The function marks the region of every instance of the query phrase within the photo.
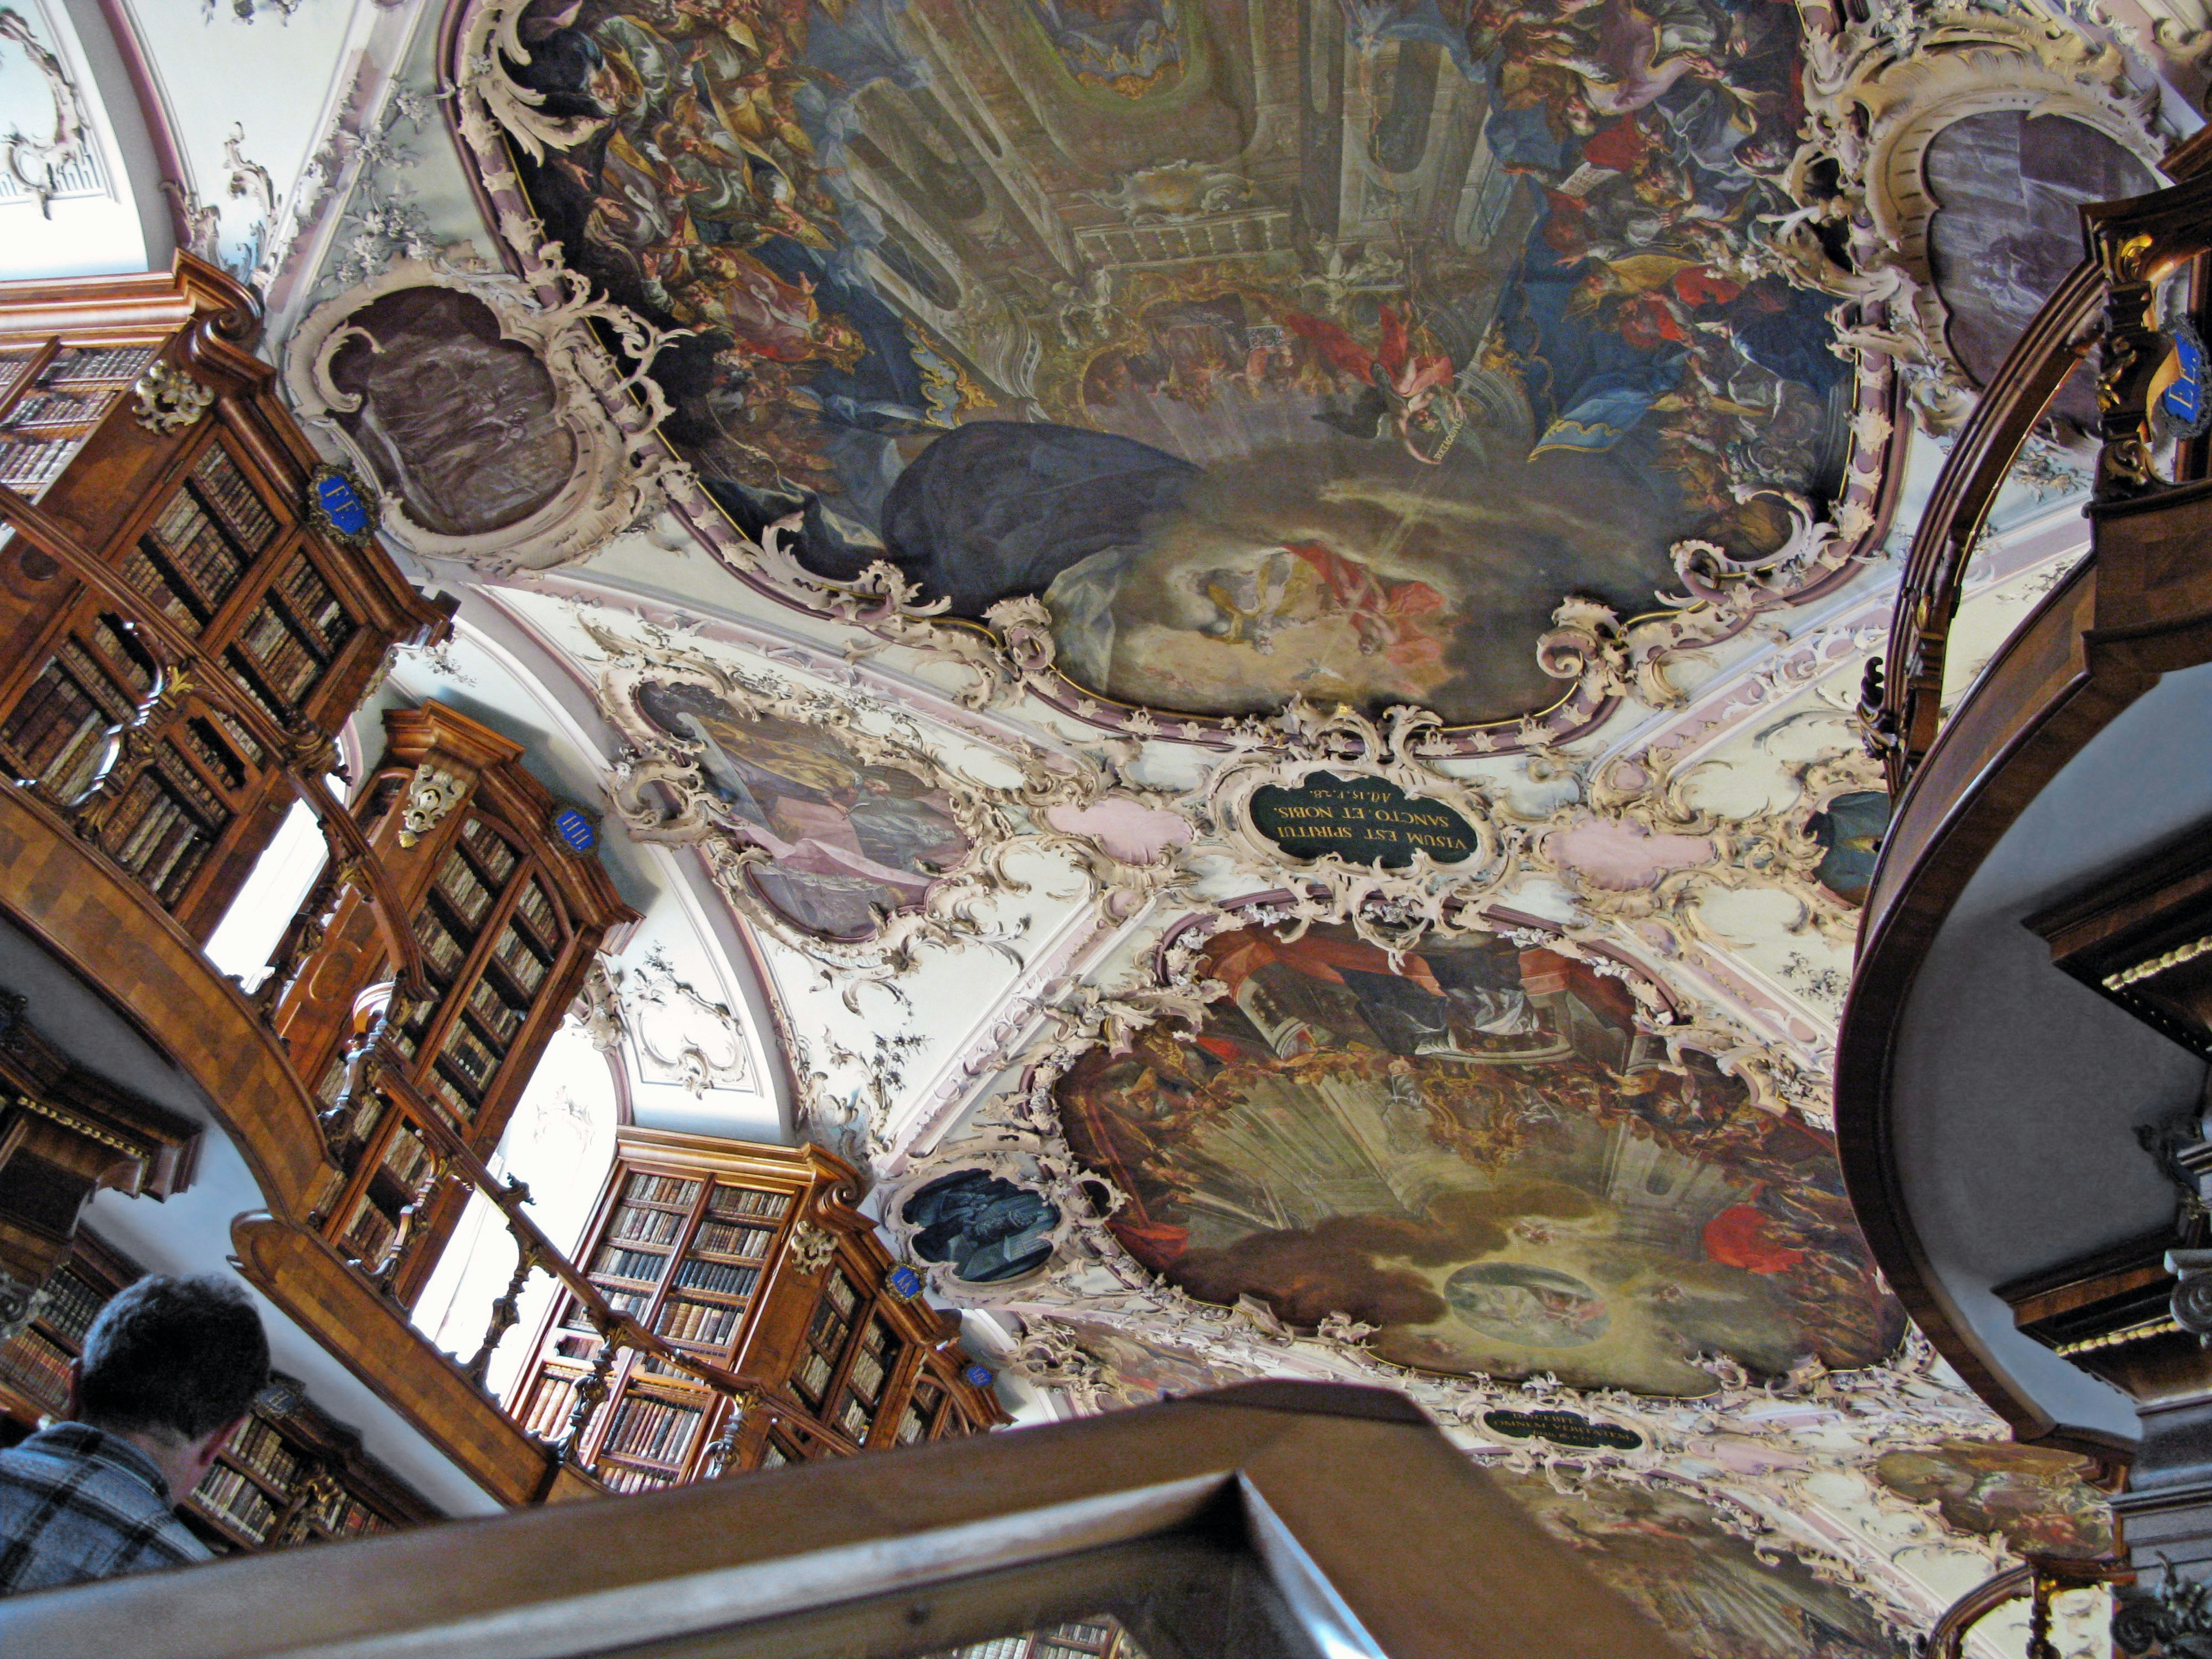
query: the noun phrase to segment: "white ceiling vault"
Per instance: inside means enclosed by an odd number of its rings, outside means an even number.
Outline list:
[[[1088,1412],[1244,1375],[1334,1376],[1405,1388],[1472,1453],[1583,1493],[1585,1541],[1665,1527],[1674,1502],[1803,1565],[1803,1594],[1705,1632],[1717,1653],[1893,1653],[2028,1535],[1966,1491],[2040,1493],[2044,1544],[2092,1522],[2061,1458],[2002,1460],[2002,1429],[1904,1327],[1850,1232],[1826,1146],[1828,1068],[1881,787],[1851,713],[1892,609],[1897,557],[1974,391],[1978,358],[2071,264],[2080,191],[2138,189],[2197,117],[2212,38],[2194,0],[1773,5],[994,0],[988,28],[937,1],[562,0],[220,6],[121,0],[39,15],[100,24],[153,105],[131,191],[175,185],[177,234],[263,289],[271,356],[313,441],[381,489],[387,540],[463,605],[452,645],[397,659],[379,708],[434,696],[524,738],[549,785],[600,816],[608,866],[643,921],[579,1016],[641,1121],[743,1138],[812,1138],[863,1168],[882,1224],[1029,1418]],[[1954,696],[2087,546],[2079,434],[2059,422],[2033,443],[1976,555],[1951,657]],[[1370,780],[1455,822],[1460,856],[1390,866],[1283,854],[1255,813],[1317,775]],[[1543,1411],[1587,1419],[1565,1442],[1528,1431]],[[2027,213],[1976,218],[1995,179]],[[1992,1620],[1979,1650],[2020,1651],[2021,1630]]]

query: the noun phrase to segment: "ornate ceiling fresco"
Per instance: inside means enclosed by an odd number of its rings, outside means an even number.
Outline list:
[[[421,17],[345,118],[376,137],[278,271],[285,382],[315,439],[381,489],[390,536],[463,604],[453,657],[400,665],[404,689],[495,711],[524,696],[592,771],[611,851],[656,898],[643,940],[592,989],[592,1038],[671,1094],[787,1098],[790,1126],[864,1165],[880,1223],[1032,1417],[1097,1411],[1256,1374],[1378,1381],[1407,1390],[1557,1531],[1706,1655],[1888,1655],[2020,1550],[2105,1547],[2093,1468],[2019,1448],[1910,1331],[1852,1226],[1827,1128],[1827,1063],[1885,799],[1851,714],[1919,501],[2008,338],[2079,256],[2075,206],[2142,187],[2197,117],[2209,21],[2185,4],[1802,0],[465,0]],[[1975,555],[1951,659],[1957,690],[2086,546],[2075,401],[2035,441]],[[656,952],[684,906],[693,957]],[[1991,1621],[1977,1651],[2017,1651],[2019,1632]]]

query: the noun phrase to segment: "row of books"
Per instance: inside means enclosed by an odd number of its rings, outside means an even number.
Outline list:
[[[496,896],[456,845],[442,860],[434,878],[434,890],[453,910],[462,925],[472,931],[478,927]]]
[[[689,1258],[679,1267],[676,1281],[681,1287],[738,1297],[750,1297],[759,1281],[761,1269],[757,1266],[724,1263]]]
[[[520,855],[498,832],[483,819],[471,816],[465,820],[458,844],[467,849],[491,884],[502,887],[520,860]]]
[[[541,1374],[519,1419],[526,1431],[544,1440],[557,1437],[565,1429],[575,1397],[574,1379],[550,1371]]]
[[[742,1310],[735,1306],[701,1303],[675,1297],[664,1304],[655,1323],[659,1334],[678,1340],[708,1345],[725,1344],[735,1330]]]
[[[385,1151],[382,1160],[383,1166],[407,1192],[414,1191],[430,1161],[430,1157],[426,1144],[419,1135],[404,1128],[393,1134]]]
[[[380,1261],[397,1234],[397,1223],[385,1215],[364,1192],[356,1201],[355,1210],[340,1235],[337,1243],[353,1259],[370,1267]]]
[[[546,975],[550,964],[512,920],[501,931],[494,955],[526,994],[534,995]]]
[[[427,968],[442,981],[449,981],[467,953],[467,944],[455,937],[433,908],[427,906],[416,910],[412,921],[412,930],[424,954]]]
[[[523,890],[517,901],[515,913],[535,935],[537,943],[549,951],[558,951],[562,934],[553,902],[540,883],[532,880]]]
[[[651,1294],[623,1290],[599,1282],[597,1285],[604,1300],[616,1311],[635,1316],[641,1316],[651,1301]],[[592,1328],[586,1309],[580,1302],[572,1302],[562,1321],[565,1328],[590,1331]]]
[[[618,1205],[611,1219],[608,1236],[614,1240],[658,1246],[672,1245],[683,1227],[684,1216],[677,1212],[644,1208],[634,1204]],[[702,1228],[700,1243],[705,1246],[706,1230]]]
[[[128,790],[106,825],[106,848],[112,857],[164,903],[175,902],[231,815],[209,799],[196,811],[186,804],[189,797],[207,794],[204,786],[166,765],[144,771]]]
[[[225,1519],[258,1544],[264,1540],[279,1512],[269,1497],[241,1472],[219,1464],[194,1489],[191,1500],[202,1510]]]
[[[201,623],[211,617],[234,592],[249,567],[249,558],[233,544],[193,496],[181,490],[165,505],[148,530],[137,550],[161,580],[189,606]]]
[[[702,1253],[755,1260],[764,1259],[775,1236],[775,1228],[708,1220],[702,1223],[692,1248]]]
[[[789,1209],[791,1197],[789,1194],[739,1187],[719,1182],[715,1184],[708,1199],[708,1213],[717,1218],[754,1218],[779,1220]]]
[[[700,1182],[671,1176],[639,1174],[631,1176],[624,1196],[627,1202],[678,1207],[688,1211],[698,1196]]]
[[[589,1271],[595,1276],[601,1274],[641,1283],[657,1284],[665,1271],[669,1258],[665,1255],[610,1243],[602,1246]]]
[[[63,428],[82,434],[96,424],[117,396],[116,390],[91,386],[81,393],[46,388],[36,388],[28,392],[9,410],[6,424],[10,432]]]
[[[84,381],[128,383],[135,380],[152,361],[157,347],[142,346],[65,346],[59,349],[52,362],[38,379],[40,386]]]
[[[248,478],[222,446],[216,443],[205,450],[193,469],[191,487],[249,554],[257,554],[268,546],[279,525]]]
[[[689,1450],[702,1418],[701,1410],[630,1392],[617,1406],[602,1445],[602,1450],[670,1464],[680,1464]]]
[[[48,664],[0,727],[0,739],[10,750],[19,775],[35,778],[58,790],[69,789],[68,775],[81,769],[88,769],[107,731],[118,722],[58,660]]]
[[[64,471],[82,441],[77,439],[46,440],[27,440],[0,437],[0,482],[27,495],[48,484]]]
[[[321,677],[327,661],[289,622],[274,599],[265,595],[238,631],[238,643],[254,658],[277,699],[288,704],[297,704]]]
[[[51,1410],[59,1411],[67,1397],[70,1387],[69,1368],[71,1356],[34,1329],[26,1329],[0,1346],[0,1381]]]
[[[465,1085],[480,1093],[486,1088],[504,1056],[502,1052],[493,1046],[464,1018],[453,1021],[447,1030],[441,1048],[441,1056],[458,1071]]]
[[[482,1023],[492,1040],[501,1046],[501,1051],[515,1039],[530,1011],[527,1004],[518,1006],[510,1003],[501,994],[494,980],[489,976],[479,981],[470,994],[468,1005],[471,1013]]]
[[[833,1360],[817,1350],[809,1349],[793,1375],[793,1381],[803,1394],[811,1401],[819,1404],[829,1384],[834,1368]]]
[[[838,1427],[856,1443],[865,1444],[872,1426],[873,1413],[870,1407],[856,1396],[848,1394],[838,1419]]]
[[[227,787],[234,790],[243,789],[246,781],[246,767],[237,753],[209,720],[195,717],[172,726],[172,736]]]
[[[854,1392],[872,1403],[880,1399],[883,1385],[888,1372],[890,1354],[865,1340],[855,1354],[848,1381]]]
[[[46,1285],[46,1301],[38,1316],[69,1342],[81,1343],[92,1322],[106,1299],[106,1294],[64,1267],[52,1276]]]
[[[617,1493],[629,1495],[659,1490],[675,1484],[675,1476],[633,1467],[617,1464],[605,1464],[595,1471],[599,1479]]]
[[[188,632],[196,632],[204,623],[206,615],[179,592],[179,585],[173,584],[165,568],[152,558],[143,544],[127,555],[121,574],[131,585],[154,602],[172,621]]]
[[[311,643],[326,660],[352,636],[356,626],[332,590],[304,552],[295,557],[274,583],[275,593],[292,622],[307,635]]]
[[[258,1415],[249,1415],[227,1449],[227,1455],[281,1488],[289,1489],[299,1480],[304,1470],[304,1460],[286,1443],[272,1424]]]

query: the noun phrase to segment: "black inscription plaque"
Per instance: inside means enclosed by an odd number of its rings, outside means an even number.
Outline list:
[[[1576,1413],[1553,1409],[1523,1411],[1500,1409],[1485,1413],[1484,1425],[1499,1435],[1519,1439],[1540,1438],[1572,1448],[1591,1449],[1604,1448],[1627,1450],[1638,1449],[1644,1443],[1639,1434],[1620,1425],[1594,1420]]]
[[[1306,860],[1334,853],[1354,863],[1394,868],[1409,866],[1418,848],[1442,864],[1460,862],[1479,850],[1477,834],[1459,813],[1439,802],[1411,795],[1387,780],[1369,776],[1343,777],[1321,771],[1294,788],[1269,784],[1254,791],[1249,808],[1254,826],[1288,855]]]

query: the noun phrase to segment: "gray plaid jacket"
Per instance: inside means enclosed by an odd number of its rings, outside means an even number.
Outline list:
[[[128,1442],[76,1422],[51,1426],[0,1455],[0,1596],[210,1559],[212,1555],[175,1516],[167,1482],[151,1460]]]

